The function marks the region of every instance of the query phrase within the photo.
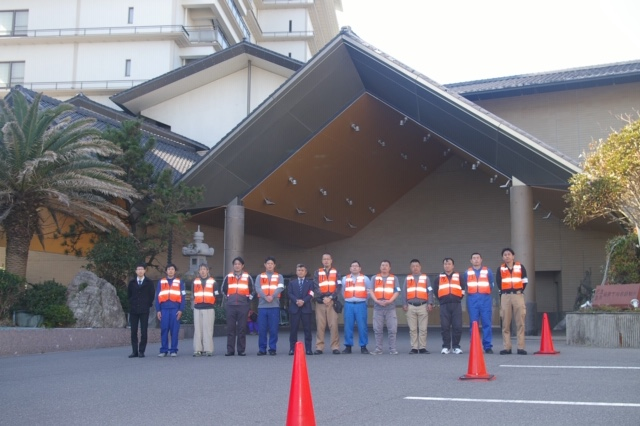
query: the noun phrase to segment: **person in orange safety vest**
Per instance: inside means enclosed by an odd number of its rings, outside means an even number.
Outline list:
[[[462,333],[462,310],[461,301],[465,293],[466,288],[462,282],[459,273],[454,271],[454,260],[451,258],[443,258],[443,265],[444,272],[440,274],[434,285],[434,291],[437,295],[440,305],[440,315],[442,339],[443,343],[441,353],[446,354],[452,352],[455,354],[462,354],[463,352],[460,347],[460,341]]]
[[[502,332],[504,349],[500,351],[501,355],[512,354],[511,331],[511,327],[512,317],[515,317],[517,333],[517,353],[521,355],[526,355],[525,344],[525,328],[526,306],[524,298],[524,293],[528,280],[526,270],[524,266],[518,262],[514,261],[514,251],[510,248],[503,248],[502,253],[503,263],[496,272],[496,282],[501,295],[500,298],[501,308],[500,313],[502,320]]]
[[[203,355],[212,356],[214,351],[213,334],[215,319],[215,312],[214,307],[216,298],[219,294],[217,282],[210,275],[208,265],[203,263],[199,266],[198,275],[193,282],[193,295],[192,302],[194,310],[194,335],[193,339],[194,353],[194,357],[198,357]]]
[[[157,318],[161,324],[161,345],[159,357],[164,357],[169,354],[173,357],[177,357],[180,325],[180,320],[185,307],[185,297],[186,293],[183,281],[176,276],[177,269],[175,265],[171,263],[166,266],[166,277],[162,278],[158,283],[156,293],[156,304]],[[171,334],[171,346],[168,345],[168,335]]]

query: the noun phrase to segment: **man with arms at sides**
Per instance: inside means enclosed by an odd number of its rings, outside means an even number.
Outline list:
[[[213,334],[215,318],[215,314],[214,305],[216,301],[216,297],[219,293],[217,284],[213,278],[209,275],[209,267],[204,263],[199,266],[199,276],[194,279],[193,287],[194,329],[193,345],[194,347],[194,357],[198,357],[203,355],[212,356],[214,351]]]
[[[467,303],[471,330],[473,330],[473,322],[475,321],[482,326],[482,343],[485,353],[492,354],[492,299],[491,292],[494,286],[494,277],[492,271],[486,267],[482,266],[482,256],[477,252],[472,254],[470,261],[472,265],[463,276],[463,285],[466,285],[467,293]]]
[[[166,266],[166,276],[158,282],[156,294],[156,303],[157,317],[161,324],[161,345],[159,357],[165,357],[168,353],[172,357],[177,357],[180,322],[185,305],[185,296],[186,294],[184,284],[181,279],[176,276],[177,267],[171,263]],[[169,332],[171,335],[171,346],[168,345],[168,338]]]
[[[370,279],[366,276],[361,274],[361,266],[358,260],[353,260],[350,266],[350,274],[344,277],[342,281],[343,285],[343,296],[345,301],[344,310],[344,339],[345,349],[341,352],[344,354],[351,354],[353,344],[354,324],[357,322],[359,342],[362,354],[370,354],[367,348],[368,340],[367,309],[367,297],[372,288]]]
[[[278,336],[278,330],[280,315],[280,305],[279,301],[280,295],[284,289],[284,283],[283,276],[275,272],[276,262],[274,257],[269,256],[264,260],[265,271],[256,277],[256,292],[259,298],[258,311],[258,323],[259,347],[258,356],[262,356],[267,354],[267,342],[269,355],[276,355]]]
[[[297,278],[290,280],[287,288],[289,301],[290,325],[290,346],[289,355],[293,355],[297,338],[300,320],[302,321],[305,339],[305,350],[307,355],[313,355],[312,348],[312,334],[311,329],[312,315],[311,302],[313,298],[313,290],[314,284],[312,280],[307,277],[307,267],[303,264],[296,265],[296,274]]]
[[[390,274],[391,266],[390,261],[382,260],[380,267],[380,273],[371,277],[372,287],[370,294],[374,302],[373,323],[376,346],[375,350],[370,354],[375,355],[379,355],[383,353],[382,349],[384,325],[386,324],[388,335],[390,355],[398,355],[396,344],[397,326],[397,316],[395,302],[401,291],[400,285],[397,276]]]
[[[227,351],[225,356],[234,356],[237,347],[238,356],[246,356],[246,339],[247,319],[251,301],[254,293],[254,284],[251,276],[243,270],[245,262],[242,257],[237,257],[232,260],[233,270],[224,279],[221,288],[221,292],[226,298],[227,342]]]
[[[462,312],[461,301],[465,293],[465,289],[461,281],[460,274],[454,271],[454,260],[451,258],[444,258],[443,265],[444,272],[440,274],[434,290],[438,296],[440,307],[440,314],[442,341],[443,341],[441,354],[449,354],[452,350],[454,354],[462,354],[463,352],[460,347],[460,341],[462,333]]]
[[[143,357],[146,349],[148,334],[148,328],[150,308],[153,306],[155,295],[155,290],[153,281],[146,277],[146,264],[140,263],[136,265],[136,276],[128,283],[129,317],[131,329],[131,338],[132,352],[128,358]],[[138,345],[138,324],[140,324],[140,342]]]
[[[428,315],[433,309],[434,294],[428,276],[421,272],[421,265],[418,259],[412,259],[410,262],[410,273],[405,279],[403,289],[404,300],[403,309],[406,313],[407,320],[410,332],[411,347],[410,354],[427,354],[430,352],[426,349],[427,337]]]
[[[525,266],[514,260],[514,251],[510,248],[504,248],[502,251],[502,258],[504,263],[498,269],[496,273],[497,284],[500,291],[501,304],[502,332],[504,349],[500,351],[501,355],[512,354],[511,329],[512,317],[515,317],[517,332],[517,354],[522,355],[526,355],[525,344],[525,325],[526,307],[524,297],[524,291],[528,282]]]
[[[340,355],[339,346],[338,316],[333,307],[334,302],[338,297],[338,292],[340,289],[340,282],[338,273],[336,269],[332,267],[332,256],[328,253],[323,253],[322,260],[323,267],[314,272],[314,282],[315,286],[314,295],[316,299],[316,321],[317,329],[315,354],[322,354],[325,346],[325,331],[328,326],[330,332],[332,354]]]

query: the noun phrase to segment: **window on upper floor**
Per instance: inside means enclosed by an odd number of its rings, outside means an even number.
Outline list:
[[[24,80],[25,62],[0,62],[0,88],[9,88],[19,84],[23,84]]]
[[[129,59],[128,58],[125,62],[125,77],[130,77],[131,75],[131,60]]]
[[[134,18],[134,9],[133,7],[129,7],[128,10],[128,21],[127,19],[128,24],[133,24]]]
[[[28,27],[28,10],[13,10],[9,11],[0,11],[0,36],[8,37],[19,36],[26,36]]]

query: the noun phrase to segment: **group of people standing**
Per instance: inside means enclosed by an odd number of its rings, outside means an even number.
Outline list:
[[[202,264],[193,283],[194,331],[193,348],[195,357],[214,355],[213,328],[215,317],[214,303],[222,295],[226,298],[227,344],[225,356],[246,356],[247,319],[253,297],[258,296],[258,356],[276,355],[280,317],[280,297],[286,289],[289,300],[289,355],[293,355],[301,322],[303,330],[306,355],[320,355],[330,350],[332,354],[351,354],[354,343],[354,330],[358,326],[358,344],[362,354],[383,355],[384,326],[387,330],[389,354],[398,354],[396,340],[398,320],[396,311],[397,299],[401,298],[410,332],[411,347],[410,354],[426,354],[428,315],[433,309],[436,297],[439,303],[442,340],[441,354],[463,354],[460,344],[462,333],[462,299],[466,296],[470,323],[477,321],[482,327],[482,343],[485,353],[492,354],[492,290],[496,284],[500,294],[503,342],[502,355],[511,354],[511,320],[515,316],[517,331],[517,353],[525,356],[524,326],[526,311],[523,293],[528,282],[525,267],[514,260],[513,249],[502,249],[503,264],[494,273],[483,265],[480,253],[473,253],[470,260],[471,266],[463,273],[456,272],[453,258],[443,258],[443,271],[432,284],[428,276],[422,272],[419,259],[411,259],[409,271],[401,288],[398,277],[391,273],[391,261],[383,260],[376,275],[369,277],[362,274],[359,260],[351,261],[349,274],[341,277],[333,266],[332,254],[323,253],[321,267],[314,271],[312,279],[305,264],[296,264],[296,278],[291,279],[285,290],[284,277],[276,271],[276,259],[270,256],[264,262],[265,271],[253,278],[244,269],[244,261],[240,256],[232,260],[233,270],[225,276],[220,286],[210,275],[208,265]],[[177,277],[175,264],[167,265],[165,276],[156,285],[145,276],[145,264],[136,266],[136,276],[129,284],[132,353],[129,357],[144,357],[147,340],[147,327],[150,307],[154,304],[161,327],[161,346],[158,357],[177,356],[180,319],[185,307],[185,289],[183,281]],[[368,315],[367,302],[370,297],[373,303],[373,326],[376,347],[368,351]],[[338,316],[344,310],[344,349],[340,351]],[[312,346],[312,316],[315,310],[316,344]],[[325,335],[328,327],[331,340],[325,345]],[[141,338],[138,343],[138,323],[141,329]]]

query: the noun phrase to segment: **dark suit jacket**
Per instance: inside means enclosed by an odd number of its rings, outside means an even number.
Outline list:
[[[301,294],[298,281],[298,277],[290,279],[288,284],[289,312],[293,314],[300,312],[305,313],[312,313],[311,305],[312,295],[310,294],[313,290],[314,286],[313,280],[308,278],[303,279],[302,292]],[[298,307],[296,302],[301,299],[305,302],[302,307]]]
[[[150,309],[154,302],[155,298],[155,286],[153,281],[145,276],[145,277],[141,286],[138,285],[136,277],[131,280],[128,285],[128,296],[130,307],[130,313],[137,314],[149,313]]]

